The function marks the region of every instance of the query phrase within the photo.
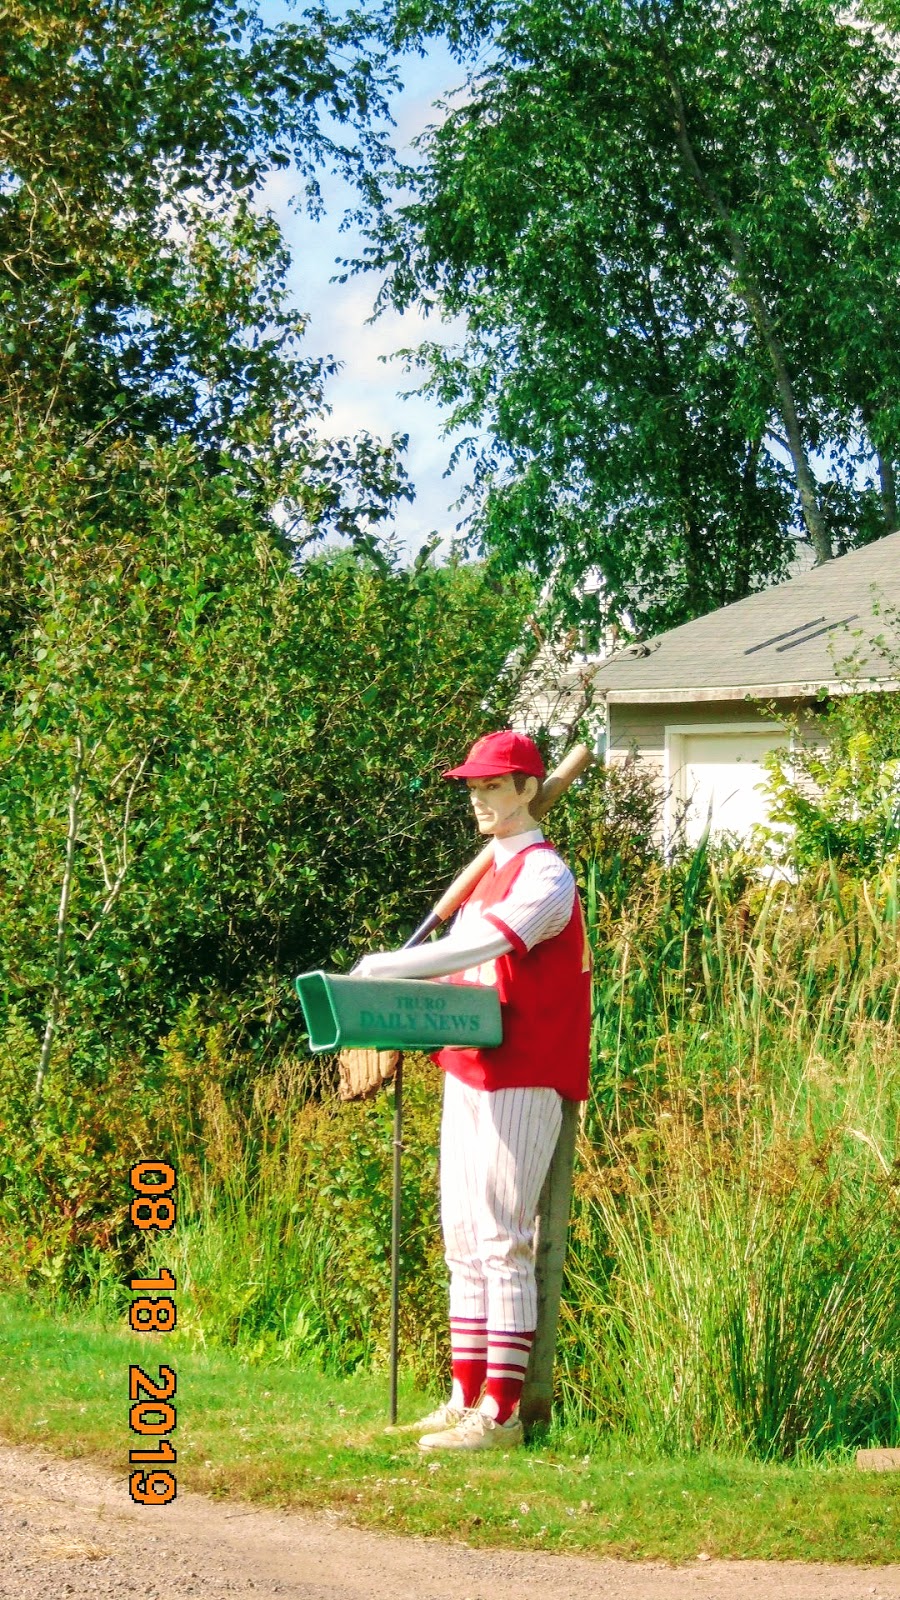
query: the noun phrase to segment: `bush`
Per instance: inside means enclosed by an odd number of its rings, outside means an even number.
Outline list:
[[[761,830],[770,847],[786,858],[802,873],[829,861],[851,872],[867,872],[900,850],[900,697],[895,694],[862,694],[836,698],[821,710],[815,737],[797,723],[792,724],[791,748],[774,750],[766,757],[772,801],[770,811],[773,826]]]
[[[554,809],[547,826],[559,848],[575,869],[584,889],[590,877],[618,907],[645,878],[647,873],[661,864],[662,815],[666,793],[656,773],[630,754],[624,761],[609,764],[596,762]]]
[[[58,1072],[49,1082],[38,1114],[32,1096],[39,1049],[30,1028],[13,1012],[0,1039],[0,1234],[4,1239],[3,1276],[9,1281],[23,1281],[52,1293],[77,1294],[89,1286],[100,1262],[114,1263],[120,1273],[135,1259],[140,1243],[128,1214],[132,1196],[127,1179],[131,1165],[153,1146],[157,1118],[155,1085],[136,1056],[110,1061],[101,1097],[79,1079],[62,1051]]]
[[[35,631],[32,656],[9,665],[5,685],[14,711],[0,735],[0,1018],[13,1008],[35,1040],[56,1033],[70,1070],[99,1088],[110,1056],[150,1055],[195,995],[209,1020],[220,1019],[262,1054],[277,1052],[297,1026],[290,980],[299,969],[350,965],[361,948],[408,933],[472,847],[467,809],[438,774],[485,727],[502,720],[508,693],[501,670],[527,601],[527,585],[498,586],[485,566],[417,564],[406,570],[346,555],[321,556],[295,573],[269,549],[261,568],[255,531],[224,526],[235,509],[221,488],[222,505],[190,500],[190,470],[185,464],[181,505],[146,498],[144,538],[95,534],[59,561],[53,610]]]

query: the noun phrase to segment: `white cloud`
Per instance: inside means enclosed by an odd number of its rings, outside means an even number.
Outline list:
[[[445,479],[453,442],[441,437],[445,417],[433,401],[419,397],[406,400],[401,395],[419,381],[415,372],[407,373],[401,361],[381,359],[429,338],[451,343],[461,336],[461,324],[447,326],[414,310],[401,316],[392,312],[369,324],[379,284],[374,274],[353,278],[343,285],[329,281],[341,270],[336,262],[360,254],[364,242],[356,231],[340,232],[340,222],[354,196],[340,180],[326,175],[321,180],[327,215],[313,222],[297,204],[300,187],[295,174],[284,170],[271,173],[260,200],[275,213],[293,255],[289,284],[291,297],[297,308],[310,316],[306,344],[310,354],[334,356],[341,370],[328,382],[326,397],[332,409],[322,426],[323,433],[352,435],[363,430],[383,439],[396,431],[410,435],[406,465],[418,491],[415,505],[399,507],[395,525],[401,542],[414,550],[432,527],[449,539],[460,516],[450,508],[465,485],[465,469]],[[424,60],[413,59],[406,63],[407,87],[395,106],[398,143],[408,156],[410,141],[426,124],[439,122],[443,114],[433,102],[458,84],[464,74],[445,51],[436,51]],[[275,23],[291,13],[281,0],[264,0],[261,10],[266,21]]]

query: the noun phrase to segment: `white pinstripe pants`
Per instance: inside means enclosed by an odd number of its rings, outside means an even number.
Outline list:
[[[492,1331],[531,1332],[537,1324],[537,1301],[533,1249],[536,1212],[541,1189],[558,1139],[562,1116],[561,1097],[551,1088],[513,1088],[490,1091],[469,1088],[451,1074],[445,1072],[440,1165],[441,1216],[446,1259],[450,1272],[450,1316],[485,1320]]]

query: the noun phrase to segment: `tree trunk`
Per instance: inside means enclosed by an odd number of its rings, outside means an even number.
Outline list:
[[[792,381],[785,352],[777,333],[760,286],[752,269],[745,244],[727,208],[701,167],[687,130],[686,111],[680,87],[663,47],[663,64],[673,103],[676,140],[687,172],[719,220],[727,239],[734,271],[733,280],[735,288],[747,309],[772,365],[780,401],[780,407],[805,524],[819,564],[834,557],[831,538],[819,505],[815,481],[804,446]]]
[[[76,764],[69,795],[65,862],[58,909],[54,969],[41,1052],[34,1088],[34,1103],[36,1108],[40,1103],[43,1083],[49,1064],[63,999],[69,907],[74,870],[74,862],[79,816],[79,809],[84,780],[85,758],[84,747],[80,736],[76,736]]]
[[[877,465],[881,503],[885,526],[885,535],[898,531],[900,524],[898,513],[896,478],[893,457],[889,449],[885,451],[875,437],[877,429],[873,429],[873,407],[869,398],[865,397],[858,401],[860,412]],[[862,385],[859,380],[856,385],[857,396]]]
[[[887,534],[898,531],[899,526],[896,481],[894,467],[890,458],[876,451],[882,504]]]

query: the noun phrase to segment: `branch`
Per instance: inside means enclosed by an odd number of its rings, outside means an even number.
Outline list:
[[[105,863],[104,870],[105,881],[108,891],[100,911],[93,925],[85,936],[85,943],[89,943],[119,898],[127,873],[129,864],[128,849],[128,833],[130,822],[132,799],[157,741],[153,741],[140,761],[127,794],[123,817],[120,867],[111,885],[106,875]]]
[[[790,447],[788,441],[774,429],[770,427],[766,427],[764,431],[766,437],[776,444],[790,457]]]
[[[80,735],[75,736],[76,759],[75,770],[69,793],[65,864],[58,909],[54,974],[34,1092],[35,1108],[40,1103],[43,1083],[49,1064],[53,1041],[57,1028],[63,993],[69,905],[73,878],[80,803],[83,790],[86,761],[84,745]]]
[[[107,891],[111,890],[113,881],[110,875],[103,850],[102,843],[98,840],[96,846],[104,881],[104,885]]]
[[[105,887],[108,893],[113,892],[113,881],[108,868],[103,848],[102,841],[98,839],[96,843],[96,848],[100,863]],[[109,787],[110,793],[114,794],[120,781],[138,758],[133,756],[120,769],[111,781]],[[128,799],[130,801],[132,790],[129,794]],[[138,774],[140,777],[140,768]]]

